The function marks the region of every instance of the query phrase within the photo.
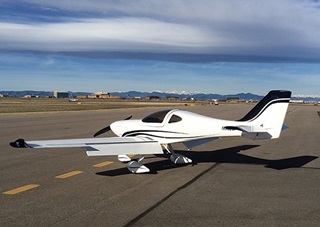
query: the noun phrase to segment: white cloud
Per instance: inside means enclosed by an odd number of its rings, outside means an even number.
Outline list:
[[[147,19],[119,18],[121,19],[84,19],[72,22],[39,24],[28,24],[0,23],[0,43],[8,49],[13,49],[49,51],[126,51],[144,49],[148,51],[161,46],[166,46],[166,49],[182,47],[187,48],[205,47],[211,42],[211,38],[200,29],[192,26],[168,23]]]
[[[39,5],[39,9],[48,9],[56,11],[79,13],[79,18],[63,18],[64,23],[24,22],[19,23],[5,22],[0,23],[0,37],[1,49],[10,50],[65,51],[107,51],[161,53],[200,53],[216,55],[236,55],[265,56],[319,59],[320,55],[320,22],[319,5],[313,1],[285,0],[281,1],[275,0],[266,1],[262,0],[242,1],[235,0],[221,1],[200,0],[196,2],[189,0],[162,1],[150,0],[139,0],[135,1],[123,0],[116,1],[88,0],[67,1],[63,0],[52,1],[46,0],[22,0],[21,2]],[[83,14],[92,16],[85,18],[80,18]]]

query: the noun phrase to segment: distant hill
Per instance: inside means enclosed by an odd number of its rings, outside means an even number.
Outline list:
[[[131,91],[126,92],[110,92],[112,96],[119,96],[123,98],[128,98],[141,97],[143,98],[151,96],[157,96],[161,98],[172,97],[177,97],[180,99],[190,98],[194,98],[197,100],[211,100],[213,99],[224,100],[228,97],[232,96],[233,97],[238,97],[245,100],[260,100],[264,97],[262,96],[250,93],[246,93],[230,94],[225,95],[210,93],[196,93],[198,92],[193,93],[189,92],[167,92],[157,91],[149,92]],[[0,91],[0,94],[5,95],[11,97],[23,97],[27,95],[43,97],[49,97],[53,96],[53,91],[40,91],[26,90],[24,91]],[[301,100],[315,102],[320,102],[320,97],[316,96],[297,96],[290,99],[297,100]],[[93,94],[89,92],[75,92],[69,91],[70,96],[76,96],[81,95],[81,96]]]
[[[111,92],[111,94],[115,96],[119,96],[124,98],[131,97],[129,98],[140,97],[144,98],[146,97],[153,96],[157,96],[162,98],[171,97],[177,97],[181,99],[188,98],[194,98],[198,100],[210,100],[214,99],[223,100],[227,98],[225,97],[235,96],[240,98],[241,99],[249,100],[251,99],[255,100],[259,100],[263,98],[263,96],[261,96],[249,93],[243,93],[235,94],[223,95],[211,93],[207,94],[203,93],[183,94],[175,93],[171,93],[158,91],[152,92],[127,91],[129,92]]]
[[[46,97],[47,96],[53,96],[53,92],[43,91],[38,91],[26,90],[24,91],[0,91],[0,94],[11,97],[23,97],[27,95],[36,96]]]
[[[23,91],[0,91],[0,94],[11,97],[23,97],[27,95],[33,96],[46,97],[52,97],[53,95],[53,91],[40,91],[27,90]],[[73,92],[69,91],[70,96],[85,95],[89,95],[93,93],[87,92]]]
[[[264,96],[254,94],[250,93],[244,93],[230,94],[224,95],[212,93],[188,93],[184,92],[180,93],[166,92],[157,91],[151,92],[129,91],[127,92],[111,92],[111,94],[115,96],[119,96],[123,98],[127,98],[128,97],[132,98],[136,97],[140,97],[144,98],[150,96],[158,96],[162,98],[171,97],[169,96],[177,97],[181,99],[188,98],[194,98],[198,100],[211,100],[213,99],[224,100],[228,97],[239,97],[240,99],[247,100],[261,100]],[[292,96],[291,99],[294,100],[302,100],[312,102],[318,102],[320,101],[320,97],[318,96],[303,96],[299,95],[297,96]]]

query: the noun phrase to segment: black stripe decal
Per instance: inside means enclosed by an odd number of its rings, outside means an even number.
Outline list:
[[[168,139],[192,139],[201,138],[204,136],[199,136],[183,137],[173,137],[161,136],[145,133],[135,133],[128,135],[125,137],[130,137],[143,136],[147,136],[159,138]]]
[[[182,134],[186,135],[186,133],[178,132],[167,131],[159,130],[135,130],[133,131],[129,131],[124,133],[122,136],[123,137],[127,136],[129,134],[134,133],[138,133],[153,132],[158,132],[167,133],[178,134]]]
[[[252,111],[251,111],[243,118],[237,121],[252,121],[256,119],[270,106],[277,103],[289,103],[290,99],[277,99],[272,101],[271,101],[266,105],[257,113],[256,113]]]
[[[162,136],[151,134],[152,133],[156,133],[158,132],[165,133],[180,134],[187,135],[187,133],[174,132],[170,131],[156,130],[137,130],[135,131],[130,131],[126,132],[121,136],[124,137],[128,137],[143,136],[147,136],[159,138],[168,139],[195,139],[204,137],[203,135],[199,136],[175,136],[177,137],[169,136]]]

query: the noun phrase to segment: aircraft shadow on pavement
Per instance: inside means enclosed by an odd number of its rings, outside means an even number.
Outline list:
[[[183,165],[176,165],[169,160],[169,159],[170,158],[165,155],[157,155],[157,157],[165,157],[165,159],[160,161],[157,161],[149,163],[142,163],[150,169],[150,172],[148,173],[142,173],[145,174],[157,174],[159,170],[160,171],[163,170],[174,169],[183,167],[187,166],[187,164]],[[126,167],[117,169],[109,170],[105,171],[96,173],[97,175],[110,176],[117,176],[121,175],[132,174],[127,168],[125,163],[124,166]],[[146,157],[145,160],[149,159],[149,157]]]
[[[248,156],[244,154],[238,153],[241,151],[252,149],[260,145],[242,145],[218,150],[208,151],[195,151],[175,150],[175,152],[186,156],[192,159],[193,161],[192,165],[196,165],[199,163],[225,163],[246,164],[250,164],[263,165],[267,168],[271,168],[277,170],[281,170],[291,168],[299,168],[314,160],[318,158],[317,156],[307,156],[307,155],[288,158],[276,160],[272,160],[253,157]],[[158,157],[163,157],[167,158],[164,160],[146,163],[144,164],[152,171],[147,174],[157,174],[157,171],[166,170],[174,168],[181,168],[187,165],[176,165],[172,163],[169,159],[169,155],[155,155]],[[117,176],[121,175],[130,174],[127,168],[123,168],[105,171],[96,173],[97,175],[110,176]],[[154,157],[146,157],[146,159],[151,159]]]

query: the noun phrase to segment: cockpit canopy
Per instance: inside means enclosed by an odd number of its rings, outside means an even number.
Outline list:
[[[168,113],[172,111],[172,110],[168,109],[170,110],[164,110],[153,113],[149,115],[142,119],[142,122],[147,123],[163,123],[164,120],[168,114]],[[182,118],[174,114],[170,117],[169,123],[173,123],[178,122],[182,120]]]

